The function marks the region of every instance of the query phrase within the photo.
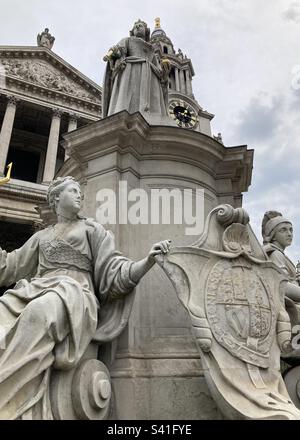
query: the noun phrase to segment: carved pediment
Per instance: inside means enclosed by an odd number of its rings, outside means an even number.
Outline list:
[[[1,62],[4,67],[5,74],[42,87],[76,97],[81,99],[100,103],[100,99],[80,85],[75,81],[67,76],[66,74],[50,64],[45,60],[11,59],[2,59]]]

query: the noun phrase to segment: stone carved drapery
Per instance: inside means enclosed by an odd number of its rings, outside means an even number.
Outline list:
[[[5,74],[49,89],[71,95],[77,98],[90,101],[100,102],[100,99],[85,91],[84,88],[74,81],[70,79],[64,74],[48,63],[43,61],[20,59],[2,59],[1,62],[4,67]]]
[[[146,36],[148,31],[146,23],[138,21],[134,26],[130,37],[122,39],[117,45],[110,49],[108,55],[104,58],[108,62],[105,74],[103,90],[103,106],[102,117],[108,116],[123,110],[133,113],[140,111],[144,116],[151,114],[167,117],[168,87],[168,65],[159,62],[158,58],[155,53],[154,47],[148,40]],[[145,36],[140,38],[140,34],[136,33],[136,29],[141,23],[145,28]]]
[[[0,419],[46,419],[57,418],[102,419],[108,416],[111,392],[108,372],[104,365],[97,359],[98,344],[110,342],[119,335],[126,325],[132,305],[135,285],[130,279],[129,273],[132,262],[115,251],[113,237],[100,225],[91,220],[83,219],[77,223],[75,234],[72,228],[68,229],[68,238],[64,236],[63,245],[69,247],[70,251],[63,260],[54,258],[55,251],[61,259],[61,249],[56,248],[60,240],[53,238],[54,230],[52,226],[37,233],[28,240],[23,247],[8,254],[1,250],[0,255],[0,285],[9,285],[18,280],[14,289],[9,289],[0,299],[0,309],[1,325],[4,330],[5,349],[0,350]],[[42,250],[49,240],[53,249],[50,260]],[[89,258],[93,271],[86,270],[86,258]],[[117,301],[104,301],[111,295],[120,297]]]
[[[241,208],[235,209],[227,204],[214,209],[208,216],[203,234],[193,246],[173,248],[169,256],[156,258],[171,280],[179,298],[189,313],[193,331],[201,357],[208,386],[217,404],[225,416],[230,419],[300,419],[300,412],[291,401],[280,373],[280,352],[288,349],[291,337],[291,327],[289,317],[284,307],[284,291],[287,281],[286,277],[267,257],[248,223],[249,219],[246,212]]]
[[[55,37],[50,34],[48,28],[47,28],[40,34],[38,34],[37,38],[37,42],[38,46],[45,47],[51,50],[54,44],[55,38]]]

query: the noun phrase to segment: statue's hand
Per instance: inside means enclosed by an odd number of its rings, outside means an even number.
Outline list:
[[[109,49],[108,53],[103,57],[103,60],[107,62],[107,61],[114,60],[118,58],[120,58],[121,55],[120,50],[118,46],[113,46],[113,47]]]
[[[149,262],[155,262],[155,256],[161,254],[167,254],[170,250],[170,248],[171,240],[163,240],[163,241],[153,244],[148,255],[148,258]]]

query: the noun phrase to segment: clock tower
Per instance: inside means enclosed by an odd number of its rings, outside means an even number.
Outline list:
[[[191,60],[187,56],[182,53],[181,48],[176,52],[172,42],[161,27],[160,18],[155,18],[155,28],[151,35],[151,42],[154,46],[157,54],[160,59],[166,59],[170,62],[169,84],[168,82],[169,94],[169,100],[168,107],[169,115],[177,124],[180,127],[201,132],[212,137],[210,122],[213,119],[214,115],[206,111],[202,108],[194,97],[192,85],[192,78],[195,74]]]

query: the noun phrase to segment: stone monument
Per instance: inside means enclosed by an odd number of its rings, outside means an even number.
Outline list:
[[[81,205],[80,185],[69,176],[52,181],[48,191],[48,203],[57,216],[57,223],[34,234],[21,248],[9,253],[0,249],[0,286],[9,286],[16,282],[15,288],[8,289],[0,299],[0,419],[102,419],[108,417],[111,392],[109,373],[104,364],[97,359],[97,349],[95,345],[112,340],[119,335],[127,323],[134,297],[133,289],[155,262],[154,257],[161,252],[168,252],[170,243],[166,240],[153,245],[147,257],[140,261],[134,262],[124,257],[114,249],[114,237],[97,222],[78,216]]]
[[[289,318],[284,306],[284,297],[289,278],[273,263],[268,258],[249,225],[249,217],[242,208],[235,209],[228,205],[222,205],[212,210],[208,216],[203,233],[197,241],[191,246],[173,248],[167,257],[157,257],[161,266],[171,280],[179,298],[189,314],[194,334],[204,367],[206,380],[212,396],[225,417],[229,419],[258,419],[262,420],[279,419],[300,419],[300,411],[294,406],[284,384],[280,369],[280,352],[289,350],[291,338],[291,327]]]
[[[247,190],[251,182],[253,151],[244,146],[229,147],[214,139],[207,124],[202,125],[202,117],[208,124],[212,117],[195,105],[191,92],[192,65],[190,60],[185,61],[178,58],[163,31],[157,28],[152,33],[152,47],[147,41],[147,27],[139,21],[129,37],[108,54],[103,99],[103,119],[64,136],[64,148],[69,158],[58,172],[57,176],[72,175],[81,183],[84,199],[83,203],[85,215],[96,218],[114,232],[120,250],[134,260],[140,259],[148,249],[148,242],[170,237],[173,244],[183,246],[192,244],[202,231],[204,219],[213,208],[226,202],[237,208],[242,205],[242,193]],[[106,354],[115,353],[110,369],[114,399],[112,419],[169,419],[219,419],[223,417],[216,405],[204,379],[204,369],[192,334],[187,312],[178,299],[167,275],[156,266],[136,288],[136,298],[128,324],[120,336],[105,348]],[[158,60],[167,56],[173,65],[169,80],[169,90],[176,91],[176,103],[166,122],[163,88]],[[199,115],[197,124],[172,124],[176,107],[183,112],[191,112],[191,119]],[[190,194],[192,221],[185,221],[182,209],[186,191]],[[103,204],[107,195],[114,214],[102,222]],[[170,215],[169,220],[162,220],[162,209],[153,209],[156,200]],[[153,58],[153,44],[157,44],[158,56]],[[193,103],[193,111],[186,103]],[[132,221],[131,212],[137,213]],[[180,208],[173,203],[176,198]]]

